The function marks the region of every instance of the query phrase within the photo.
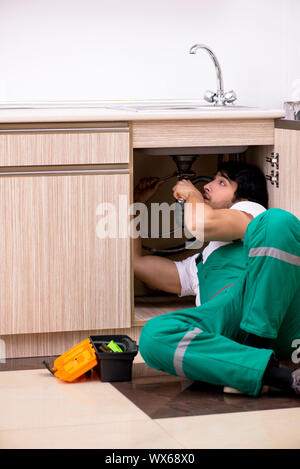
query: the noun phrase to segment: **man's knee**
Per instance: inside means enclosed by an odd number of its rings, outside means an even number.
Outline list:
[[[272,240],[275,246],[283,250],[288,249],[295,249],[300,241],[300,222],[296,216],[286,210],[273,208],[269,210],[267,241]]]
[[[160,317],[157,317],[150,320],[143,326],[140,337],[139,344],[139,350],[142,357],[149,366],[151,366],[153,360],[152,355],[158,353],[153,349],[155,349],[153,341],[160,329],[159,325],[160,321]]]
[[[284,229],[292,227],[300,223],[298,219],[295,215],[288,211],[278,208],[272,208],[267,211],[271,228],[276,229]]]
[[[282,249],[287,246],[292,245],[300,241],[300,222],[296,216],[285,210],[277,208],[271,208],[254,219],[249,225],[245,237],[244,244],[247,249],[258,246],[273,246]]]

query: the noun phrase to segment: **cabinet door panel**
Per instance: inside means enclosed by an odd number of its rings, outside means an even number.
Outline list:
[[[274,119],[220,119],[208,120],[200,119],[202,120],[142,121],[134,121],[132,125],[132,130],[133,148],[174,147],[214,146],[251,145],[270,145],[274,143]]]
[[[130,242],[129,238],[113,239],[99,239],[96,232],[97,220],[97,207],[103,202],[118,206],[119,194],[129,195],[129,175],[59,175],[51,176],[30,176],[0,177],[1,242],[0,249],[1,257],[0,334],[12,334],[130,327]]]
[[[279,128],[275,128],[275,152],[279,152],[279,189],[272,188],[272,205],[284,209],[293,213],[300,219],[300,187],[299,183],[300,173],[300,160],[299,156],[300,152],[300,130],[295,130]]]
[[[258,165],[265,175],[272,175],[272,170],[276,176],[277,170],[276,166],[272,166],[269,160],[273,154],[279,153],[279,187],[274,183],[272,184],[268,179],[267,184],[269,199],[269,208],[280,208],[288,211],[300,218],[300,188],[299,184],[300,166],[300,130],[293,130],[289,128],[278,128],[275,128],[275,145],[254,147],[248,151],[246,160],[250,163]],[[285,125],[284,120],[282,124],[281,122],[277,125]]]

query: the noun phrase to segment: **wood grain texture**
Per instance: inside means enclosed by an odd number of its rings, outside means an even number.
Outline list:
[[[99,218],[96,213],[98,205],[103,202],[118,206],[120,193],[128,197],[129,191],[129,175],[74,175],[58,176],[25,176],[0,178],[0,208],[1,214],[0,235],[1,239],[0,252],[1,265],[0,278],[2,289],[0,297],[0,334],[11,334],[127,327],[131,325],[130,304],[130,238],[114,239],[99,239],[96,233],[96,228]]]
[[[279,188],[267,180],[267,185],[269,197],[269,208],[280,208],[288,211],[294,214],[300,219],[300,188],[299,184],[300,170],[300,130],[296,130],[275,128],[275,146],[261,146],[250,148],[247,152],[247,161],[260,167],[265,175],[270,175],[272,170],[277,171],[266,159],[271,157],[273,153],[279,153]]]
[[[131,327],[133,328],[105,329],[93,329],[81,331],[60,332],[50,333],[28,334],[6,335],[0,335],[1,340],[4,342],[5,346],[6,358],[32,357],[60,355],[64,353],[68,350],[87,338],[91,335],[103,335],[122,334],[127,335],[138,342],[140,334],[141,327]]]
[[[273,189],[273,198],[272,202],[276,208],[276,206],[291,212],[300,219],[300,187],[299,183],[300,179],[300,130],[280,129],[275,129],[275,144],[274,151],[279,153],[279,189]]]
[[[176,121],[134,121],[132,125],[133,137],[133,144],[134,148],[160,147],[203,146],[245,145],[268,145],[274,143],[274,119],[268,119],[222,120],[202,120],[196,121],[192,120]]]
[[[129,163],[129,132],[124,131],[118,132],[92,131],[94,132],[84,131],[68,133],[67,129],[62,132],[38,133],[26,133],[0,134],[0,166],[22,166],[45,165],[61,165],[94,164]]]
[[[63,354],[82,341],[86,339],[91,335],[126,335],[138,343],[141,331],[141,327],[133,327],[129,329],[114,329],[91,331],[67,332],[60,333],[40,334],[29,334],[2,336],[2,344],[6,352],[6,364],[8,364],[7,360],[17,358],[16,369],[21,369],[22,358],[35,357],[34,361],[35,365],[34,368],[37,364],[41,367],[44,367],[43,363],[43,357],[53,357],[52,360],[48,360],[51,367],[54,363],[55,357]],[[147,366],[139,353],[133,360],[132,375],[133,378],[160,376],[165,375],[165,373],[154,369]],[[1,352],[4,351],[2,346]],[[12,363],[9,364],[13,367]]]

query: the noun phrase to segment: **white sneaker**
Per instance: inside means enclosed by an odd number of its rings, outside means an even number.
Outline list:
[[[246,394],[234,388],[228,386],[224,386],[223,389],[223,393],[230,394],[235,394],[246,395]],[[261,393],[262,394],[267,394],[269,391],[269,386],[263,386]],[[299,394],[300,392],[300,373],[299,374]],[[300,369],[298,370],[300,371]]]
[[[234,388],[228,386],[224,386],[223,391],[223,393],[232,394],[244,394],[244,393]]]
[[[292,383],[291,387],[295,393],[295,394],[299,395],[300,393],[300,368],[297,368],[296,370],[292,372],[293,383]]]

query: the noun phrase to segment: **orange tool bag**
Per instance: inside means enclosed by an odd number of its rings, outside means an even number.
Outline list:
[[[52,374],[64,381],[71,382],[84,374],[93,368],[98,364],[96,353],[91,343],[90,339],[86,339],[66,352],[55,360],[52,369],[47,362],[43,362],[46,367]]]

